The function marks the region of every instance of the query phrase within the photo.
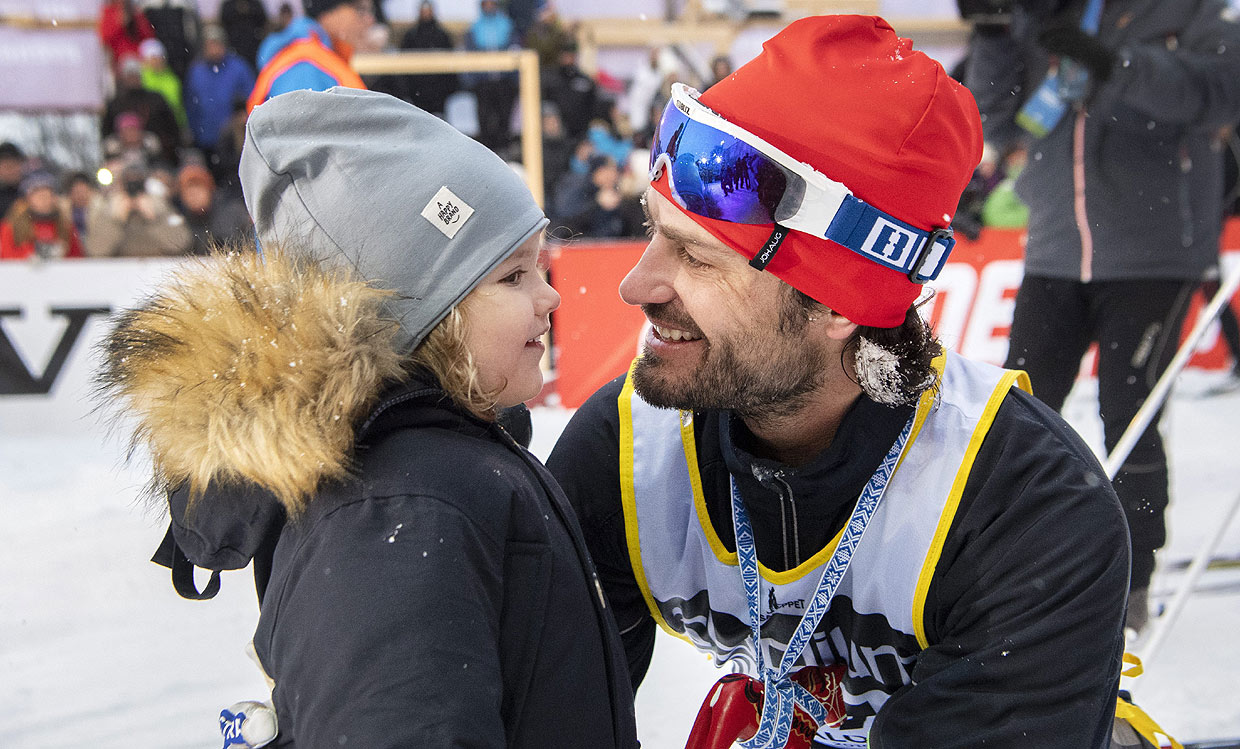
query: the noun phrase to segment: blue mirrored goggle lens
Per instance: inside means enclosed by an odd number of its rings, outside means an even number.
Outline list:
[[[652,169],[660,154],[667,154],[670,161],[670,183],[673,193],[687,210],[701,216],[741,224],[770,224],[796,211],[800,201],[800,180],[750,145],[728,134],[691,119],[671,101],[666,108],[656,131],[651,157]]]

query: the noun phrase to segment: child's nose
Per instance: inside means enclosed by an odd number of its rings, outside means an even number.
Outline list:
[[[561,302],[561,297],[557,290],[553,287],[545,280],[543,279],[540,300],[544,311],[539,314],[548,314],[558,308]]]

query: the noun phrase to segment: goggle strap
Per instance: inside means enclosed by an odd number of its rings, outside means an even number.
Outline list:
[[[764,270],[770,262],[791,231],[788,228],[776,223],[770,236],[758,253],[750,260],[749,265],[758,270]]]
[[[824,237],[874,262],[905,273],[914,283],[923,283],[937,277],[955,244],[949,229],[922,230],[904,222],[868,204],[852,195],[847,195],[827,229]]]

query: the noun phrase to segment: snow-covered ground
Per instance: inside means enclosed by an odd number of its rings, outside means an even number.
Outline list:
[[[125,466],[121,447],[88,422],[73,436],[40,435],[10,422],[0,427],[0,737],[0,746],[10,749],[218,747],[217,710],[237,700],[264,697],[264,682],[243,653],[258,614],[249,572],[225,574],[221,595],[209,602],[184,601],[173,593],[166,571],[147,561],[165,532],[162,519],[135,503],[146,474],[140,461]],[[1240,736],[1240,640],[1240,570],[1210,570],[1143,677],[1126,684],[1152,715],[1181,739]],[[1204,399],[1197,396],[1220,376],[1188,372],[1173,398],[1163,427],[1170,443],[1175,489],[1165,561],[1186,560],[1213,531],[1240,488],[1240,393]],[[660,635],[652,670],[638,697],[639,730],[646,749],[680,749],[703,694],[718,675],[707,659],[681,643]],[[1099,431],[1088,382],[1070,399],[1066,416],[1088,439],[1097,443]],[[535,453],[545,456],[569,414],[548,408],[536,411]],[[1164,572],[1155,580],[1155,596],[1164,601],[1183,573]],[[1240,521],[1230,528],[1221,549],[1226,556],[1240,555]]]

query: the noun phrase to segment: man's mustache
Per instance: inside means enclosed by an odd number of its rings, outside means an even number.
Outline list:
[[[661,326],[671,327],[688,332],[695,335],[703,335],[690,315],[674,303],[668,302],[666,303],[650,303],[641,305],[641,309],[648,319],[657,320]]]

